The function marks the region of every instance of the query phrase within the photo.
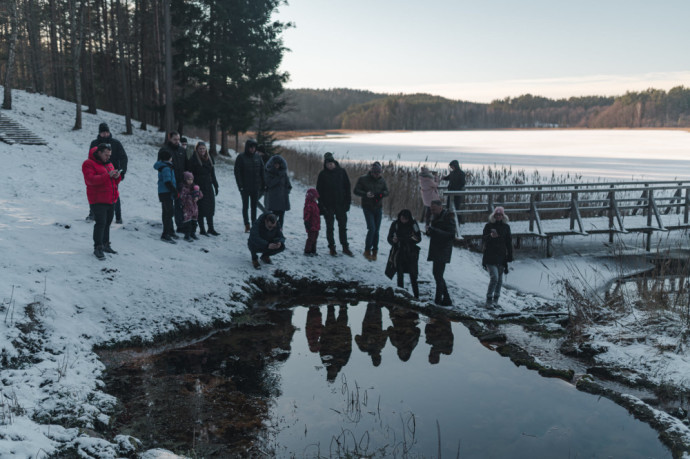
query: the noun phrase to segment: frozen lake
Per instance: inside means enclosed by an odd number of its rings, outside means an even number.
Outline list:
[[[451,160],[457,159],[465,169],[474,169],[489,165],[506,166],[516,170],[524,169],[527,173],[538,170],[541,175],[577,173],[589,178],[601,178],[617,180],[666,180],[683,179],[690,175],[690,132],[681,130],[507,130],[503,131],[431,131],[362,133],[293,139],[279,142],[284,146],[321,154],[331,150],[339,160],[390,161],[416,166],[424,163],[444,169]]]

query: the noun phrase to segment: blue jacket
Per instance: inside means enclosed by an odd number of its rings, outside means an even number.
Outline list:
[[[269,243],[278,242],[285,243],[285,239],[278,225],[275,226],[273,230],[267,230],[265,223],[265,218],[267,213],[260,216],[254,223],[251,229],[248,241],[248,245],[249,249],[258,252],[266,251]]]
[[[153,168],[158,171],[158,193],[172,193],[176,188],[176,182],[174,168],[173,164],[170,162],[162,161],[158,161],[154,164]],[[165,184],[170,182],[172,186],[171,190],[168,185]]]

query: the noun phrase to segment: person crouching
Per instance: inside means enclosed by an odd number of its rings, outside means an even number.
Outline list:
[[[190,242],[199,238],[195,235],[198,218],[198,200],[204,197],[198,185],[194,185],[194,177],[191,172],[187,171],[183,173],[184,183],[181,189],[180,194],[183,210],[183,228],[185,235],[183,240]]]
[[[272,264],[270,256],[277,254],[285,250],[285,239],[281,230],[277,222],[277,217],[271,213],[264,213],[254,222],[250,231],[248,242],[248,247],[251,253],[253,267],[260,270],[259,258],[257,254],[262,253],[261,261],[267,264]]]
[[[303,215],[305,228],[307,233],[307,240],[305,245],[304,254],[307,256],[316,256],[316,245],[320,228],[320,211],[317,201],[319,198],[319,192],[314,188],[309,188],[306,193]]]

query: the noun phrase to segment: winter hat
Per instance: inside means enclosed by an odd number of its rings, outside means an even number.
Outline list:
[[[105,122],[103,122],[99,124],[99,134],[103,132],[110,132],[110,130],[108,126]]]
[[[374,173],[381,173],[382,171],[382,167],[380,163],[381,162],[375,161],[371,166],[370,171]]]
[[[183,173],[183,177],[185,181],[189,179],[194,179],[194,177],[192,173],[188,171],[186,171]]]
[[[335,162],[335,160],[332,152],[326,152],[324,155],[324,162]]]
[[[314,188],[309,188],[306,193],[306,196],[307,200],[311,200],[315,201],[319,198],[319,194],[317,190]]]
[[[188,139],[185,137],[181,137],[180,139],[180,143],[188,143]]]

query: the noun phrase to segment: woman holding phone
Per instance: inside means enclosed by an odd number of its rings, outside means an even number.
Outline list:
[[[506,215],[503,207],[500,206],[495,208],[489,218],[489,222],[485,226],[483,232],[483,241],[484,249],[482,262],[482,266],[489,272],[490,280],[486,296],[487,306],[497,302],[500,296],[504,272],[508,271],[508,263],[513,261],[513,256],[511,234],[508,215]]]

